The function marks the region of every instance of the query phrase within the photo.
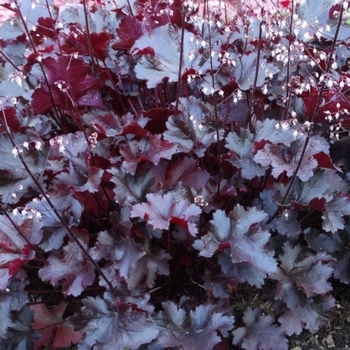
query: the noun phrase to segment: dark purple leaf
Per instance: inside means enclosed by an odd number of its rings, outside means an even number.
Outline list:
[[[340,195],[336,195],[332,200],[328,201],[325,205],[326,211],[322,217],[324,221],[322,226],[325,231],[334,233],[338,230],[344,228],[344,215],[350,215],[350,202],[349,197]]]
[[[167,141],[161,139],[161,135],[152,135],[147,138],[137,141],[135,140],[127,142],[127,143],[121,147],[120,152],[124,160],[122,166],[125,170],[131,174],[135,174],[138,165],[142,162],[150,162],[157,165],[162,158],[166,159],[170,159],[177,150],[177,146]]]
[[[346,225],[345,230],[339,231],[333,234],[323,234],[316,231],[309,233],[306,237],[309,246],[316,251],[324,251],[331,255],[336,259],[332,262],[332,266],[334,269],[334,277],[338,279],[343,283],[350,284],[350,268],[349,264],[350,260],[350,236],[348,231],[348,227]]]
[[[19,311],[11,311],[11,318],[14,326],[9,327],[7,333],[6,339],[1,339],[0,346],[0,350],[15,350],[34,349],[34,341],[40,336],[38,332],[32,330],[33,317],[33,312],[26,305]]]
[[[148,118],[146,118],[141,114],[135,117],[132,113],[128,113],[122,116],[116,115],[114,113],[108,112],[102,113],[100,110],[99,113],[89,113],[88,115],[84,115],[84,120],[89,123],[95,128],[98,133],[101,133],[108,137],[115,137],[116,142],[119,139],[118,136],[123,135],[132,134],[140,136],[147,136],[148,132],[144,128],[148,122]]]
[[[278,281],[276,294],[275,298],[284,301],[290,309],[294,309],[298,307],[300,302],[305,299],[299,292],[303,291],[308,299],[318,294],[324,294],[333,289],[328,280],[333,275],[333,269],[330,265],[332,258],[324,253],[312,254],[308,253],[299,245],[292,247],[288,241],[284,245],[284,254],[280,256],[281,262],[277,272],[270,277]]]
[[[67,295],[79,296],[87,286],[89,286],[95,281],[95,270],[92,264],[88,261],[82,251],[75,242],[70,242],[63,247],[63,256],[58,256],[52,252],[47,260],[48,264],[39,270],[39,276],[44,281],[50,281],[54,286],[59,282],[61,282],[62,288],[62,292]],[[86,243],[82,242],[80,243],[87,249]]]
[[[198,230],[195,223],[196,218],[200,215],[201,209],[197,206],[184,199],[179,200],[170,193],[164,194],[166,195],[150,194],[146,195],[147,203],[135,204],[132,208],[130,215],[132,217],[139,217],[146,220],[148,224],[153,226],[156,229],[167,230],[171,223],[177,224],[189,232],[193,236],[197,235]]]
[[[86,192],[92,193],[97,192],[104,172],[104,170],[96,167],[92,166],[87,167],[86,171],[87,172],[83,174],[71,165],[60,169],[63,171],[56,175],[55,177],[61,184],[65,184],[67,186],[71,186],[77,192],[83,192],[88,191]]]
[[[233,326],[234,320],[233,316],[226,316],[222,313],[216,311],[214,305],[199,305],[193,310],[187,310],[178,306],[172,302],[164,302],[162,305],[164,310],[161,314],[162,322],[164,322],[165,327],[161,329],[158,341],[163,347],[179,347],[185,350],[201,349],[204,350],[211,350],[221,341],[218,331],[225,337]]]
[[[288,342],[281,327],[274,323],[274,318],[269,315],[262,315],[259,308],[252,309],[248,306],[244,314],[243,320],[245,324],[245,327],[241,327],[233,331],[234,338],[232,343],[235,345],[241,344],[241,347],[246,350],[254,350],[258,349],[263,350],[288,350]]]
[[[190,152],[193,148],[195,143],[195,136],[193,128],[192,123],[184,118],[171,116],[166,123],[167,130],[164,134],[164,139],[178,145],[178,151],[186,153]]]
[[[162,250],[157,251],[152,249],[152,252],[148,252],[139,259],[137,261],[132,268],[127,279],[127,285],[130,291],[142,290],[144,286],[150,288],[154,285],[157,275],[169,275],[169,270],[168,261],[172,258],[171,255]]]
[[[36,303],[30,306],[30,308],[34,313],[34,322],[31,328],[40,334],[40,338],[36,340],[34,349],[37,350],[43,346],[47,346],[52,343],[52,347],[55,349],[60,348],[68,348],[73,344],[77,344],[83,336],[82,333],[74,331],[71,325],[67,324],[65,319],[63,318],[63,314],[67,306],[67,302],[62,302],[53,308],[48,309],[44,303]]]
[[[17,148],[13,146],[10,140],[4,132],[0,136],[0,195],[3,203],[15,203],[23,196],[24,196],[29,188],[36,188],[34,182],[25,169],[18,155],[19,152],[35,176],[40,176],[44,170],[46,165],[48,150],[47,148],[41,146],[41,142],[36,144],[43,149],[37,149],[33,146],[29,135],[17,134],[15,140]]]
[[[107,263],[101,268],[113,286],[118,286],[120,277],[127,281],[132,275],[134,273],[139,260],[147,253],[129,237],[119,240],[114,237],[105,231],[99,233],[97,242],[93,248],[90,251],[91,256],[97,261],[103,260],[107,260]],[[100,278],[100,284],[104,286],[105,281]]]
[[[217,132],[218,132],[220,139],[224,136],[224,129],[221,127],[217,130],[210,123],[210,111],[206,105],[199,99],[193,96],[186,97],[180,97],[178,107],[182,114],[169,117],[166,123],[167,130],[163,133],[165,139],[178,145],[179,152],[189,153],[193,150],[198,157],[203,157],[206,149],[216,142]]]
[[[100,85],[99,80],[89,75],[91,68],[80,59],[69,57],[61,57],[56,60],[51,57],[47,57],[41,62],[45,70],[50,90],[44,81],[42,87],[37,88],[32,96],[32,106],[34,114],[45,113],[49,111],[54,105],[68,111],[74,111],[75,103],[79,106],[93,106],[99,108],[103,105],[100,97],[95,94]],[[50,96],[51,92],[52,98]]]
[[[154,88],[166,78],[170,82],[177,82],[179,74],[178,72],[180,56],[179,45],[181,38],[181,34],[177,27],[167,24],[156,28],[150,33],[144,34],[143,36],[136,40],[133,46],[130,50],[133,53],[142,55],[135,68],[135,72],[138,79],[147,80],[147,88]],[[185,50],[189,48],[191,33],[184,29],[185,44]],[[146,53],[142,50],[152,48],[153,54]],[[183,69],[190,66],[190,65],[187,59],[184,63]],[[165,46],[168,50],[163,50]]]
[[[87,349],[93,348],[97,350],[111,350],[128,348],[129,349],[137,349],[143,344],[147,344],[157,337],[159,333],[158,327],[150,317],[148,313],[136,305],[116,300],[106,293],[103,298],[99,297],[88,297],[82,301],[84,305],[81,309],[81,313],[75,314],[70,320],[76,330],[84,332],[85,336],[78,346]]]
[[[119,279],[123,278],[126,282],[127,287],[134,293],[138,290],[143,290],[147,287],[152,287],[157,275],[169,275],[168,260],[172,257],[162,250],[149,252],[144,250],[138,245],[135,244],[131,239],[127,237],[120,242],[106,232],[99,232],[98,243],[90,250],[91,256],[97,261],[108,259],[109,263],[102,267],[102,269],[113,285],[118,286]],[[99,283],[104,284],[102,278]]]
[[[235,76],[240,89],[243,90],[249,90],[251,87],[259,87],[263,85],[266,78],[271,75],[271,77],[279,72],[279,69],[273,64],[267,63],[266,59],[261,60],[257,62],[257,53],[253,53],[247,54],[242,55],[238,61],[237,59],[237,67],[235,71]],[[256,65],[259,64],[259,68],[258,73],[256,78]],[[254,86],[255,78],[256,80],[256,85]]]
[[[309,142],[305,154],[302,154],[306,136],[302,134],[297,136],[299,137],[290,143],[282,139],[278,144],[266,143],[263,149],[259,150],[254,157],[254,161],[265,167],[268,166],[272,166],[272,174],[276,179],[280,175],[285,172],[287,176],[292,176],[294,172],[297,162],[299,162],[301,156],[304,155],[297,175],[301,181],[306,182],[311,178],[318,164],[314,156],[320,152],[329,153],[329,144],[325,139],[319,136],[312,136]],[[274,130],[272,135],[276,138],[276,142],[280,137],[280,133]],[[270,140],[274,138],[270,136],[265,139]],[[267,126],[265,131],[261,130],[261,134],[267,131]],[[288,134],[284,137],[288,140]],[[259,137],[263,137],[263,135],[257,135]]]
[[[305,306],[300,306],[293,310],[288,309],[283,312],[282,316],[280,316],[278,320],[285,331],[286,335],[300,334],[304,328],[308,329],[312,334],[319,330],[320,327],[325,325],[329,322],[332,317],[330,310],[335,307],[335,299],[330,296],[321,296],[316,298],[310,299],[306,301]]]
[[[222,298],[220,299],[228,298],[231,294],[231,288],[237,287],[239,283],[243,283],[244,279],[240,277],[236,267],[234,267],[228,272],[222,272],[219,268],[215,267],[217,268],[207,269],[203,278],[204,283],[203,284],[205,290],[211,292],[215,298]]]
[[[88,56],[90,55],[89,44],[90,39],[91,44],[91,48],[94,56],[98,59],[104,61],[108,56],[108,45],[113,37],[110,33],[105,32],[97,33],[89,33],[89,38],[86,33],[80,34],[71,31],[70,35],[65,38],[65,43],[61,45],[63,51],[69,54],[74,54],[79,53],[79,54]]]
[[[339,250],[341,251],[347,244],[347,238],[343,239],[339,233],[332,234],[326,233],[321,233],[315,230],[307,233],[305,237],[307,241],[309,247],[313,249],[316,252],[324,251],[329,254],[332,255]]]
[[[279,234],[284,235],[290,238],[290,237],[294,237],[298,236],[301,231],[297,216],[297,213],[291,210],[285,210],[279,217],[276,223],[276,229],[278,230]]]
[[[118,28],[116,29],[117,35],[118,33],[119,40],[112,45],[113,49],[118,50],[129,50],[133,45],[137,39],[141,37],[143,33],[142,28],[142,24],[136,17],[132,15],[133,16],[124,16],[120,22]]]
[[[271,253],[265,248],[269,240],[270,234],[261,228],[261,222],[266,219],[267,214],[253,207],[246,210],[241,206],[237,205],[227,218],[225,212],[218,210],[214,213],[213,218],[210,222],[212,227],[209,233],[194,243],[195,249],[200,250],[200,255],[207,256],[211,256],[219,246],[220,243],[229,243],[231,254],[232,263],[238,263],[245,262],[250,264],[257,270],[266,273],[270,273],[276,271],[276,263]]]
[[[20,311],[24,305],[28,303],[29,299],[27,294],[24,289],[26,284],[23,279],[20,281],[13,279],[8,286],[8,288],[0,291],[0,339],[6,339],[10,328],[14,328],[16,324],[16,321],[12,312],[15,311]]]
[[[10,281],[11,276],[15,276],[23,264],[35,257],[35,253],[31,245],[35,245],[40,242],[42,235],[41,231],[42,227],[42,224],[38,217],[35,217],[35,212],[29,211],[26,213],[16,213],[17,215],[10,214],[6,215],[0,215],[0,222],[1,226],[0,231],[0,289],[5,289]]]
[[[218,261],[221,267],[222,272],[229,277],[232,276],[240,281],[240,283],[247,282],[251,285],[260,288],[264,285],[264,280],[266,277],[266,273],[260,271],[252,266],[251,264],[243,262],[241,263],[233,263],[230,254],[230,250],[226,249],[219,255]]]
[[[181,183],[185,186],[190,187],[194,189],[198,189],[203,188],[206,184],[210,177],[209,173],[203,170],[198,167],[198,161],[192,158],[184,157],[170,164],[166,171],[165,181],[164,188],[172,189],[174,185]]]
[[[112,176],[111,180],[115,185],[113,190],[115,194],[114,200],[121,205],[128,205],[133,204],[138,201],[142,199],[147,192],[154,181],[154,177],[151,171],[145,172],[139,175],[138,174],[132,175],[120,169],[114,168],[107,171],[114,176]]]
[[[25,209],[40,213],[43,227],[42,232],[43,237],[39,246],[46,251],[49,251],[53,249],[59,249],[62,245],[63,239],[67,233],[61,222],[54,211],[49,205],[43,197],[41,200],[36,199],[29,203]],[[60,213],[67,224],[70,227],[79,223],[80,217],[83,209],[82,204],[71,195],[71,191],[64,185],[57,185],[54,190],[47,193],[56,210]]]
[[[298,192],[298,200],[297,202],[303,205],[307,205],[316,198],[322,199],[326,196],[333,192],[336,187],[340,190],[343,189],[345,184],[342,181],[341,177],[332,170],[316,170],[313,177],[312,177],[306,182],[300,183],[300,188],[295,188]]]
[[[265,172],[261,165],[257,164],[253,159],[253,141],[254,135],[247,130],[241,129],[240,133],[238,134],[230,132],[226,139],[226,147],[234,152],[232,159],[230,161],[234,166],[240,169],[242,173],[242,177],[248,179],[252,179],[256,176],[262,176]]]

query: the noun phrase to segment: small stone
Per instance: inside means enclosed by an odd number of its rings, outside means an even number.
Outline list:
[[[329,348],[334,348],[335,346],[334,340],[333,339],[332,334],[330,334],[325,338],[323,339],[322,343],[328,347]]]

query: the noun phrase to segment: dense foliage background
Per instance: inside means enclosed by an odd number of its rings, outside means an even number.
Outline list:
[[[0,349],[67,349],[74,343],[78,349],[202,349],[288,350],[288,337],[306,330],[313,333],[332,319],[335,302],[332,292],[334,282],[349,284],[350,199],[347,173],[350,69],[350,33],[348,1],[311,0],[251,1],[159,1],[153,0],[83,1],[2,1],[0,35],[0,198]],[[243,292],[255,293],[263,304],[257,306],[253,298],[244,311],[238,307]]]

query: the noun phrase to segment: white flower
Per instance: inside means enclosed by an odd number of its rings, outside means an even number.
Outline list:
[[[18,154],[19,153],[16,147],[12,149],[12,153],[15,158]]]
[[[42,149],[41,148],[41,142],[39,141],[35,141],[35,146],[34,147],[38,150]]]

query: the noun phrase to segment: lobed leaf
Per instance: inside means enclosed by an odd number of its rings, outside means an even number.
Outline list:
[[[239,327],[232,332],[234,336],[233,341],[233,345],[241,344],[241,347],[246,350],[260,349],[269,350],[288,350],[288,342],[281,327],[274,323],[274,318],[269,315],[263,316],[259,308],[252,309],[248,307],[245,312],[243,318],[246,327]]]

